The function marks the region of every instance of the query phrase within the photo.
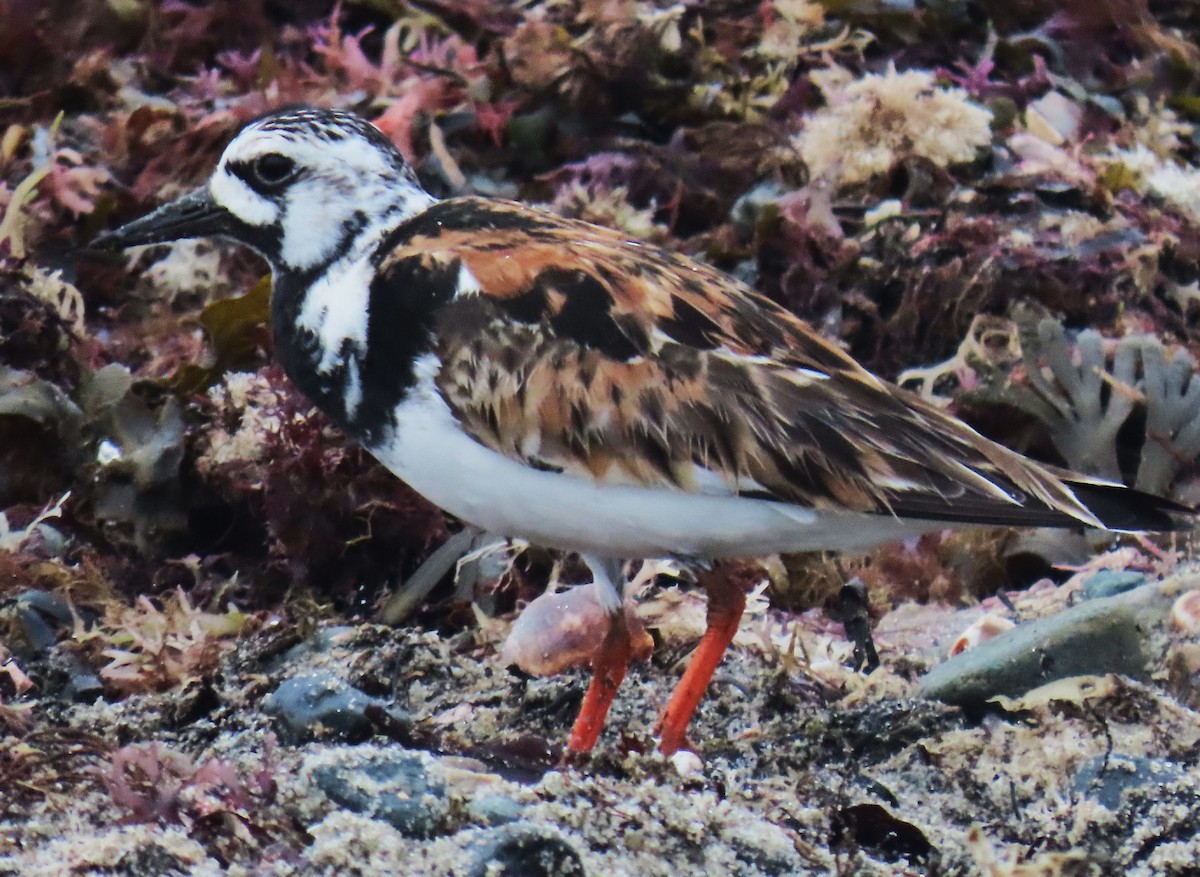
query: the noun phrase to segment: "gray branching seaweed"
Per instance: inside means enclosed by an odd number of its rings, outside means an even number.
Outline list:
[[[1200,456],[1200,378],[1195,374],[1196,362],[1186,350],[1178,349],[1168,363],[1163,345],[1154,338],[1143,338],[1141,342],[1142,376],[1141,388],[1144,394],[1146,409],[1146,436],[1136,477],[1136,488],[1154,493],[1166,493],[1182,466]]]
[[[1064,327],[1050,317],[1031,318],[1019,311],[1012,320],[995,317],[977,318],[955,357],[941,364],[902,373],[900,381],[937,402],[947,403],[951,398],[976,404],[1010,406],[1038,420],[1070,469],[1122,481],[1125,473],[1138,489],[1169,496],[1180,471],[1200,459],[1200,380],[1195,359],[1182,347],[1168,356],[1162,342],[1149,335],[1129,336],[1113,342],[1089,329],[1078,334],[1073,343]],[[1122,473],[1118,459],[1118,436],[1134,411],[1144,411],[1145,431],[1135,471]],[[1024,376],[1014,366],[1023,365]]]
[[[1111,370],[1107,369],[1103,338],[1093,330],[1081,331],[1076,340],[1077,362],[1067,341],[1063,327],[1052,318],[1043,318],[1032,333],[1023,333],[1022,346],[1026,368],[1031,385],[1049,405],[1040,416],[1048,428],[1051,439],[1069,467],[1077,471],[1119,480],[1121,475],[1116,450],[1117,435],[1141,397],[1135,386],[1141,340],[1130,337],[1118,341]],[[1107,383],[1111,392],[1103,392]]]

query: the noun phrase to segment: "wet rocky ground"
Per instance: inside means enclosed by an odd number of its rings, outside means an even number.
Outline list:
[[[907,605],[880,618],[874,633],[883,665],[868,676],[849,669],[852,647],[822,612],[786,616],[756,601],[691,730],[697,754],[665,760],[654,751],[650,729],[695,635],[702,597],[673,587],[644,593],[643,616],[658,642],[654,657],[631,672],[597,752],[583,765],[560,767],[560,748],[585,686],[579,671],[533,679],[497,659],[504,623],[450,637],[427,631],[321,622],[305,637],[265,625],[225,650],[214,673],[164,693],[131,695],[118,702],[73,693],[69,654],[57,644],[21,663],[54,684],[43,689],[35,711],[9,718],[0,772],[5,789],[0,826],[0,874],[428,874],[432,875],[925,874],[1195,874],[1200,832],[1200,658],[1194,615],[1200,572],[1185,565],[1158,582],[1126,575],[1125,593],[1095,597],[1114,587],[1110,573],[1092,571],[967,609]],[[984,616],[1015,621],[1016,626],[946,659],[955,640]],[[46,614],[27,598],[17,615]]]

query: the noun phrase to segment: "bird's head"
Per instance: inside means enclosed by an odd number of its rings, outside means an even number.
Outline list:
[[[413,172],[387,137],[365,119],[345,111],[302,108],[278,111],[246,125],[226,147],[208,183],[144,217],[98,237],[92,246],[117,248],[196,237],[224,236],[259,250],[276,271],[308,271],[333,262],[354,247],[428,207],[435,200],[421,188]]]

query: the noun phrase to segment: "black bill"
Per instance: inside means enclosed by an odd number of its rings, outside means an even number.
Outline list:
[[[94,248],[117,249],[133,246],[165,242],[188,238],[214,236],[227,233],[231,227],[232,216],[214,201],[205,186],[179,198],[138,219],[96,237],[89,245]]]

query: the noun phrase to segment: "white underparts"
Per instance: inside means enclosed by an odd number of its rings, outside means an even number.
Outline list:
[[[733,557],[814,550],[862,550],[882,542],[938,529],[938,522],[903,520],[889,516],[815,511],[797,506],[736,496],[689,493],[670,488],[599,484],[590,478],[534,469],[488,448],[464,433],[434,386],[438,360],[428,354],[416,363],[417,384],[396,410],[396,430],[387,440],[369,450],[394,473],[435,504],[481,529],[547,546],[605,557],[638,558],[670,556]]]

